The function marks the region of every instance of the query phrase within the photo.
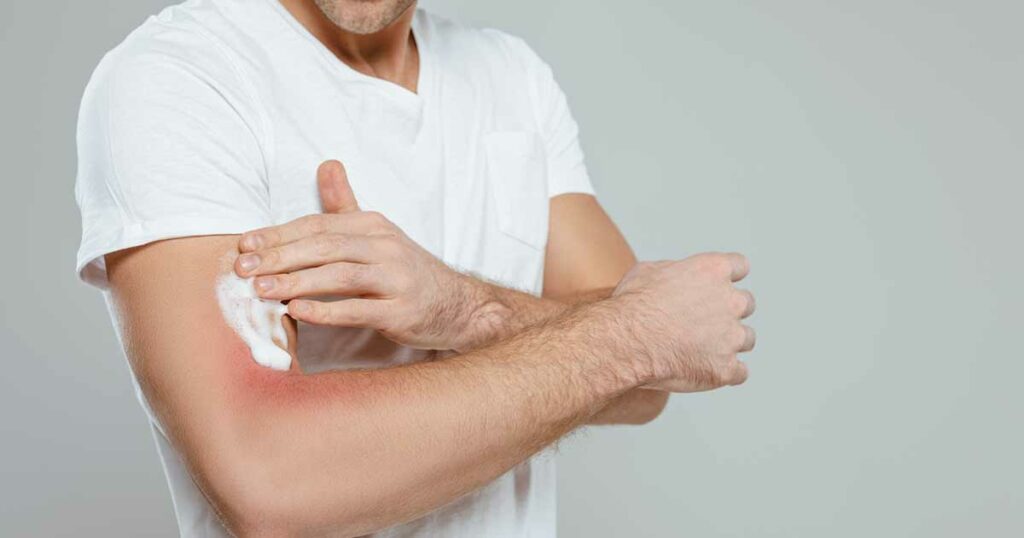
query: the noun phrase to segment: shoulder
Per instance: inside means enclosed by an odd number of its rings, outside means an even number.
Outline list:
[[[101,59],[89,80],[86,90],[86,99],[99,91],[111,96],[128,95],[148,90],[157,91],[162,94],[172,94],[194,88],[211,86],[219,90],[241,85],[241,76],[235,55],[214,32],[218,19],[223,17],[216,2],[200,0],[169,7],[147,19]]]

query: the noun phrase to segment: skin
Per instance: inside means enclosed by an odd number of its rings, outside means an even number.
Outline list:
[[[316,0],[315,4],[327,19],[339,28],[353,34],[362,35],[374,34],[390,26],[415,4],[415,0]]]
[[[586,245],[614,228],[590,197],[571,196],[554,199],[544,299],[472,283],[465,275],[449,274],[382,217],[347,205],[330,170],[320,189],[331,214],[306,218],[325,225],[282,245],[329,234],[325,219],[353,224],[344,233],[381,246],[393,255],[391,267],[414,267],[467,293],[471,314],[454,307],[439,310],[453,323],[465,323],[469,339],[412,315],[379,325],[391,338],[419,346],[464,349],[448,358],[385,369],[304,374],[296,365],[284,372],[261,368],[221,316],[214,291],[217,277],[232,270],[243,240],[237,236],[207,236],[162,241],[108,255],[105,263],[128,358],[147,400],[202,491],[230,531],[241,536],[360,535],[418,518],[484,485],[575,428],[618,406],[614,403],[661,394],[653,389],[690,393],[744,382],[748,371],[737,355],[754,347],[753,332],[740,321],[753,311],[752,297],[733,285],[749,271],[746,259],[736,254],[704,254],[678,261],[636,264],[619,280],[633,256],[609,255],[601,271],[581,273],[559,269],[590,250]],[[410,9],[378,32],[362,35],[335,24],[314,2],[285,1],[286,6],[341,58],[363,71],[414,89],[418,65],[409,31]],[[406,303],[437,312],[436,297],[364,269],[362,301]],[[328,311],[322,303],[302,300],[289,307],[297,318]],[[313,262],[275,275],[290,275],[354,261]],[[352,258],[357,240],[324,242],[325,253],[334,248]],[[598,251],[628,251],[617,232]],[[369,317],[357,318],[354,303],[346,306],[351,324],[373,325]],[[362,8],[388,11],[395,2],[367,2]],[[290,353],[296,347],[294,323],[288,320]],[[334,292],[351,294],[352,278]],[[612,286],[611,297],[594,300]]]
[[[318,169],[318,185],[325,213],[245,234],[238,244],[241,255],[233,266],[240,277],[255,277],[256,292],[263,298],[288,301],[291,318],[313,324],[373,328],[399,344],[426,349],[468,351],[500,341],[526,328],[557,317],[576,304],[606,298],[625,273],[637,262],[629,246],[592,195],[569,195],[556,197],[551,206],[550,241],[546,257],[544,299],[507,289],[452,270],[414,242],[381,214],[360,211],[341,162],[328,161]],[[592,419],[594,424],[643,424],[655,418],[665,406],[668,393],[641,389],[624,395]],[[303,297],[350,298],[344,301],[322,302]]]
[[[214,294],[215,280],[227,270],[223,257],[236,255],[237,235],[168,240],[107,256],[108,273],[128,357],[147,399],[174,446],[178,448],[195,481],[232,532],[250,537],[318,534],[356,536],[415,519],[477,489],[593,417],[612,402],[640,386],[676,391],[700,391],[744,382],[748,371],[736,356],[754,344],[740,319],[752,310],[747,296],[732,285],[747,272],[747,260],[735,254],[703,254],[680,261],[638,264],[622,280],[611,298],[571,308],[556,318],[531,327],[499,343],[446,359],[378,370],[326,372],[306,375],[294,368],[286,373],[256,366],[244,344],[222,319]]]

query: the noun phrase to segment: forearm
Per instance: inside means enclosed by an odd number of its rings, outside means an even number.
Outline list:
[[[473,328],[467,333],[471,335],[469,348],[493,344],[538,324],[544,323],[565,313],[575,305],[588,304],[611,296],[612,288],[594,289],[568,297],[556,299],[535,296],[477,280],[467,285],[475,289],[475,299],[480,306],[473,310],[473,318],[467,325]],[[669,395],[666,391],[643,389],[634,389],[611,401],[588,420],[588,424],[597,425],[632,424],[643,424],[656,418],[666,405]]]
[[[459,322],[465,329],[456,350],[464,352],[495,344],[534,326],[547,322],[564,314],[573,306],[574,302],[539,297],[484,281],[464,274],[461,287],[467,291],[461,311],[465,312],[465,318]],[[588,303],[597,299],[578,301],[577,305]],[[606,291],[600,299],[610,295]]]
[[[593,416],[609,402],[640,382],[613,350],[623,341],[605,303],[567,311],[564,316],[523,332],[495,346],[446,360],[384,370],[328,373],[308,376],[261,372],[247,382],[239,401],[247,403],[239,440],[254,461],[235,467],[243,474],[259,468],[267,489],[255,508],[266,516],[257,523],[272,533],[295,530],[336,530],[346,535],[358,535],[415,518],[480,487]],[[253,506],[235,506],[225,501],[222,512],[239,528],[252,523]],[[272,485],[284,485],[287,490],[274,492]],[[301,529],[280,528],[297,523]]]

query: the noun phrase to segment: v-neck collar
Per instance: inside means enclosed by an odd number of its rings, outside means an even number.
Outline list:
[[[292,14],[279,0],[265,0],[276,10],[286,23],[307,40],[311,41],[321,56],[336,66],[341,74],[350,78],[378,86],[400,99],[413,100],[419,103],[424,101],[430,89],[432,73],[432,63],[424,27],[424,13],[417,7],[411,25],[412,36],[415,42],[418,58],[418,75],[416,92],[411,91],[400,84],[366,74],[355,69],[340,59],[299,21]]]

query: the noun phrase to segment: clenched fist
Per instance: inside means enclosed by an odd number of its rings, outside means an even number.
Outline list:
[[[738,359],[738,353],[749,351],[755,346],[754,330],[740,322],[754,312],[754,300],[751,292],[734,288],[734,283],[745,277],[750,269],[747,259],[739,254],[706,253],[682,260],[638,264],[622,280],[615,291],[613,300],[620,309],[618,318],[632,341],[628,349],[639,351],[639,368],[644,378],[653,381],[648,386],[676,392],[695,392],[744,383],[748,374],[746,365]]]

